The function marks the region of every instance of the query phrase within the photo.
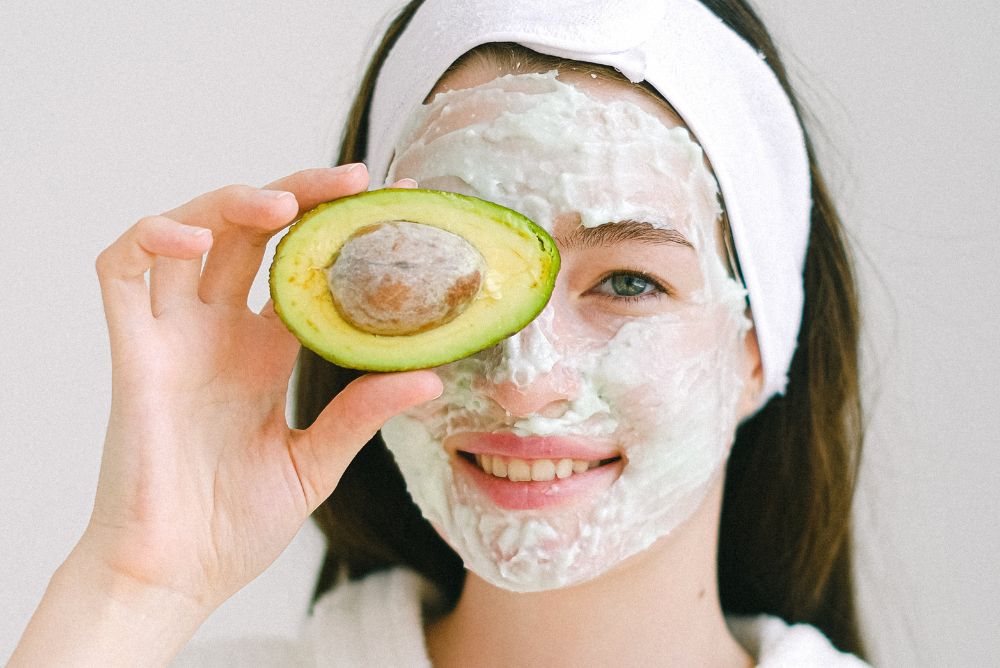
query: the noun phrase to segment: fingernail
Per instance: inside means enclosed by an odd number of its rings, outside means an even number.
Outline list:
[[[351,163],[342,165],[332,168],[332,173],[340,175],[349,174],[357,171],[364,168],[364,163]]]
[[[283,191],[263,189],[260,192],[267,197],[277,200],[279,200],[290,197],[294,198],[294,194],[288,191]]]
[[[418,184],[417,181],[411,178],[405,178],[396,182],[396,187],[403,188],[416,188]]]

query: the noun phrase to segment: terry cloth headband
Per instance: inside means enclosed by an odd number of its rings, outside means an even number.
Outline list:
[[[811,201],[809,168],[802,129],[788,97],[761,55],[697,0],[426,0],[400,35],[379,73],[370,110],[367,157],[374,185],[382,186],[396,145],[413,109],[420,105],[444,71],[465,52],[487,42],[514,42],[544,54],[615,67],[633,82],[647,81],[675,108],[706,153],[718,181],[750,303],[762,358],[764,385],[761,404],[775,393],[783,393],[800,325],[803,302],[803,267],[810,222]]]

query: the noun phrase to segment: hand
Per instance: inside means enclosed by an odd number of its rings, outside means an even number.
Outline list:
[[[113,391],[111,413],[93,516],[75,551],[128,581],[181,594],[210,611],[264,570],[288,544],[310,513],[332,492],[353,456],[390,416],[440,394],[440,381],[429,371],[364,376],[336,397],[308,430],[291,430],[284,419],[288,381],[299,346],[268,304],[257,314],[245,304],[269,237],[316,204],[365,190],[368,173],[362,165],[302,171],[268,185],[266,191],[248,186],[231,186],[207,193],[172,211],[140,220],[99,256],[97,266],[111,339]]]

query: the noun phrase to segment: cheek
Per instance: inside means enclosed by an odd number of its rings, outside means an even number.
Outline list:
[[[714,443],[725,436],[730,424],[735,424],[736,405],[742,387],[739,378],[739,324],[732,318],[715,312],[711,317],[667,321],[657,318],[658,322],[624,327],[611,343],[598,371],[596,380],[622,428],[621,438],[626,448],[652,442],[660,448],[677,444]]]
[[[500,427],[505,417],[496,404],[481,389],[488,365],[481,354],[434,369],[444,384],[444,391],[440,397],[410,409],[404,414],[424,424],[430,438],[439,443],[452,433]]]

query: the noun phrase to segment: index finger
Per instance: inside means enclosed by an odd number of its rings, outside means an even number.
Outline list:
[[[264,190],[251,189],[252,193],[240,195],[239,188],[229,196],[207,197],[205,201],[194,200],[187,206],[183,215],[191,215],[207,227],[219,226],[215,245],[202,270],[198,296],[206,303],[246,304],[247,295],[260,266],[268,239],[318,203],[364,191],[368,184],[367,170],[361,163],[337,167],[305,170],[276,181]],[[267,193],[291,193],[295,203],[283,200],[281,205],[275,200],[262,204],[261,199],[252,194]]]
[[[332,168],[320,168],[303,170],[282,178],[269,184],[264,188],[288,191],[294,193],[299,204],[299,216],[324,202],[367,190],[368,174],[366,166],[362,163],[351,163]]]
[[[161,215],[188,225],[207,228],[219,233],[225,228],[235,227],[259,237],[269,237],[303,213],[323,202],[366,190],[368,182],[367,168],[361,163],[352,163],[335,167],[306,169],[284,177],[264,187],[268,190],[292,192],[298,204],[298,211],[294,217],[263,215],[262,205],[269,204],[267,200],[254,197],[261,190],[248,186],[228,186],[202,195]]]

